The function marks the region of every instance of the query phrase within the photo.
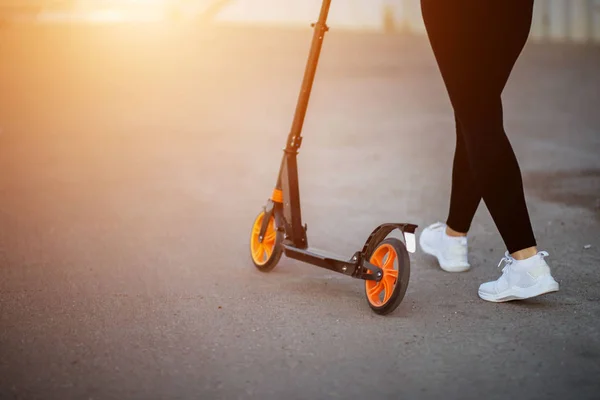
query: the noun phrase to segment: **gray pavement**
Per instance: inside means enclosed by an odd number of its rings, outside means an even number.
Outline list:
[[[506,127],[521,162],[531,216],[541,248],[546,250],[561,292],[535,300],[492,305],[477,298],[478,284],[497,277],[504,248],[485,206],[478,211],[471,234],[472,271],[462,274],[445,274],[422,252],[411,255],[412,275],[405,300],[393,314],[379,318],[368,309],[361,282],[284,258],[271,274],[258,273],[249,261],[248,242],[251,223],[271,191],[294,108],[310,40],[310,31],[288,31],[171,27],[105,28],[10,27],[0,31],[0,399],[481,399],[599,399],[600,390],[600,49],[591,47],[528,44],[504,95]],[[311,245],[348,256],[361,247],[372,228],[384,221],[413,222],[421,226],[446,218],[454,140],[452,112],[425,38],[337,32],[333,29],[327,36],[299,156],[303,213]]]

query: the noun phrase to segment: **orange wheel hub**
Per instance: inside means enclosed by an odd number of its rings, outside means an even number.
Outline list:
[[[264,235],[263,241],[260,242],[259,237],[262,224],[265,215],[263,211],[257,218],[253,226],[251,238],[251,255],[254,262],[258,265],[265,265],[271,257],[274,251],[276,244],[277,234],[274,217],[271,217]]]
[[[378,307],[387,303],[392,295],[398,278],[398,270],[396,266],[397,255],[394,247],[388,244],[383,244],[376,249],[369,262],[383,270],[383,278],[378,282],[371,280],[365,281],[367,299],[372,305]]]

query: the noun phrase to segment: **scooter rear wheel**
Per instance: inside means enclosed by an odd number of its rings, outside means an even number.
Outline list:
[[[282,256],[283,250],[282,244],[283,240],[283,233],[277,229],[275,217],[271,216],[262,242],[259,240],[260,232],[265,213],[263,210],[256,218],[253,225],[250,240],[250,252],[251,258],[256,268],[263,272],[270,272],[277,264]]]
[[[367,255],[369,262],[383,270],[383,276],[381,281],[365,280],[365,292],[369,305],[374,312],[381,315],[385,315],[394,311],[402,301],[405,295],[407,289],[410,276],[410,259],[404,243],[395,238],[388,238],[379,243],[372,253]]]

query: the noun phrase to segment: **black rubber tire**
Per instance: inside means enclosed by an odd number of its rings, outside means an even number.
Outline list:
[[[383,245],[390,245],[396,253],[398,264],[398,277],[391,296],[390,297],[387,302],[379,306],[376,306],[372,304],[368,297],[367,290],[367,280],[365,283],[365,295],[367,298],[367,302],[372,310],[379,315],[387,315],[394,311],[400,304],[403,300],[410,280],[410,260],[408,252],[403,242],[395,238],[387,238],[377,245],[370,254],[366,254],[366,260],[370,260],[373,254]]]
[[[249,248],[250,252],[250,257],[254,265],[259,271],[264,272],[269,272],[273,270],[276,266],[281,258],[283,252],[283,248],[282,243],[284,238],[283,236],[283,232],[277,229],[278,228],[277,219],[274,214],[271,218],[274,219],[275,226],[276,232],[276,237],[274,247],[272,252],[269,258],[263,263],[257,262],[253,256],[252,251],[252,242],[254,238],[255,233],[254,232],[255,227],[264,214],[264,210],[258,214],[253,223],[250,238]]]

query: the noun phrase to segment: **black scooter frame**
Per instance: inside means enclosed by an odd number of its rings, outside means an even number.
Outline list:
[[[405,239],[407,234],[414,234],[417,225],[406,223],[389,223],[378,226],[367,239],[361,251],[357,251],[349,260],[344,260],[337,256],[313,248],[309,248],[306,234],[307,226],[302,224],[297,161],[297,154],[302,142],[302,130],[307,110],[325,33],[330,29],[326,23],[329,11],[331,0],[323,0],[318,21],[312,24],[314,31],[309,55],[291,129],[287,139],[276,185],[272,196],[267,202],[258,241],[262,242],[270,219],[274,215],[278,229],[284,233],[283,249],[287,257],[311,264],[359,279],[380,281],[382,277],[382,269],[365,260],[380,242],[395,229],[400,229]]]

